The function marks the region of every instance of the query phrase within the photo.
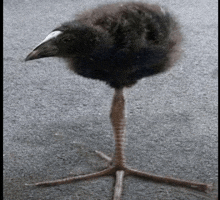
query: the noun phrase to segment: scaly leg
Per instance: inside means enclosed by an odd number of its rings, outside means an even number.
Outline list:
[[[25,184],[28,185],[43,186],[62,184],[69,183],[76,180],[85,180],[87,179],[110,175],[116,175],[116,182],[114,194],[114,200],[119,200],[122,193],[123,177],[129,175],[141,177],[150,180],[157,182],[193,188],[204,192],[210,190],[212,186],[208,184],[182,180],[169,177],[165,177],[156,175],[149,173],[143,172],[133,169],[126,167],[125,160],[124,150],[125,128],[125,102],[123,94],[123,89],[116,89],[113,99],[110,117],[113,128],[115,141],[115,156],[113,162],[114,166],[110,166],[106,169],[99,172],[89,174],[85,175],[81,175],[73,177],[70,177],[53,181],[40,182],[33,184]],[[102,158],[106,159],[109,163],[112,162],[111,158],[100,152],[96,151]]]
[[[125,102],[123,93],[123,89],[116,89],[115,92],[112,104],[111,112],[110,116],[113,129],[114,133],[115,143],[115,158],[114,156],[115,167],[123,170],[125,167],[124,145],[125,135]]]

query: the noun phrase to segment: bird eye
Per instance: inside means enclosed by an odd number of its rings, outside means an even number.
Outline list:
[[[62,39],[62,42],[64,43],[68,43],[72,40],[71,39],[70,37],[66,37]]]

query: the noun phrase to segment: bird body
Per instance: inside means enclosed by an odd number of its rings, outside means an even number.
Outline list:
[[[69,68],[78,74],[87,78],[97,79],[106,82],[110,87],[117,88],[129,87],[135,84],[139,79],[162,72],[172,66],[174,61],[178,59],[180,55],[180,48],[181,36],[178,25],[169,13],[157,5],[151,5],[144,3],[120,3],[104,5],[92,10],[89,10],[80,14],[72,21],[66,22],[51,32],[62,32],[54,37],[54,42],[50,48],[58,47],[58,52],[54,53],[52,51],[53,56],[64,58],[68,63]]]
[[[114,200],[119,200],[121,196],[123,177],[129,175],[144,177],[154,181],[167,183],[194,188],[204,191],[211,187],[207,184],[181,180],[169,177],[163,177],[132,169],[126,166],[124,150],[125,128],[125,101],[123,93],[124,87],[130,87],[142,78],[157,74],[165,71],[171,67],[180,56],[180,52],[181,35],[178,24],[170,14],[159,6],[138,2],[134,3],[130,2],[104,5],[94,9],[85,12],[79,15],[72,21],[67,22],[55,29],[27,56],[26,61],[40,58],[53,56],[63,58],[67,61],[69,68],[77,74],[87,78],[97,79],[105,82],[111,87],[115,89],[115,93],[113,98],[110,116],[114,134],[115,142],[115,149],[114,166],[110,165],[107,169],[95,173],[51,181],[35,183],[35,185],[53,185],[67,183],[76,180],[80,180],[110,175],[116,175],[116,183],[114,195]],[[112,159],[102,153],[100,155],[109,161]]]

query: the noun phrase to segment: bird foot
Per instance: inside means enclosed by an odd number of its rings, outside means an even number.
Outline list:
[[[186,187],[205,192],[208,192],[212,190],[212,185],[210,184],[201,183],[183,180],[170,177],[166,177],[144,172],[129,168],[129,167],[123,165],[119,166],[113,166],[112,163],[113,162],[111,158],[103,153],[98,151],[96,151],[97,154],[109,162],[109,167],[101,171],[89,174],[72,177],[50,181],[40,182],[32,184],[26,184],[24,185],[35,186],[51,186],[55,185],[71,183],[71,182],[79,180],[84,180],[101,177],[102,176],[116,176],[116,182],[115,187],[114,196],[113,200],[120,200],[121,195],[122,191],[123,180],[124,176],[130,175],[132,176],[136,176],[150,180],[156,182],[164,183],[179,186]]]
[[[146,178],[150,179],[154,181],[161,182],[178,185],[188,187],[194,188],[201,191],[207,191],[211,190],[212,186],[211,184],[206,184],[189,181],[185,181],[180,179],[175,179],[171,177],[165,177],[152,174],[143,172],[125,167],[127,174],[129,171],[129,175],[137,176]],[[113,163],[113,162],[112,158],[99,151],[95,151],[100,157],[106,160],[109,164],[110,167]],[[118,171],[119,172],[118,170],[116,173],[116,175]],[[117,175],[116,176],[117,178]]]

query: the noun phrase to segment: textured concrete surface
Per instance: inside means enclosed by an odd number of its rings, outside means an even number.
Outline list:
[[[109,113],[113,91],[102,82],[86,79],[78,76],[69,71],[62,60],[51,58],[43,59],[25,63],[24,58],[49,32],[61,23],[74,17],[77,12],[90,8],[102,3],[114,1],[58,0],[39,1],[29,0],[17,0],[9,1],[5,0],[4,5],[4,139],[4,200],[92,200],[112,200],[114,181],[114,177],[107,177],[91,180],[74,182],[70,184],[51,187],[27,187],[24,183],[33,183],[37,181],[50,180],[67,176],[94,172],[104,168],[105,164],[93,151],[99,150],[109,155],[114,152],[114,142],[109,117]],[[214,190],[208,194],[188,189],[166,185],[127,176],[124,183],[122,200],[198,200],[217,199],[217,178],[218,174],[217,153],[217,144],[218,140],[217,131],[217,82],[218,75],[217,60],[217,0],[172,0],[155,2],[165,6],[175,14],[181,23],[184,37],[183,48],[184,52],[181,60],[167,73],[141,80],[132,88],[126,91],[127,121],[126,155],[128,165],[138,169],[163,175],[214,184]]]

